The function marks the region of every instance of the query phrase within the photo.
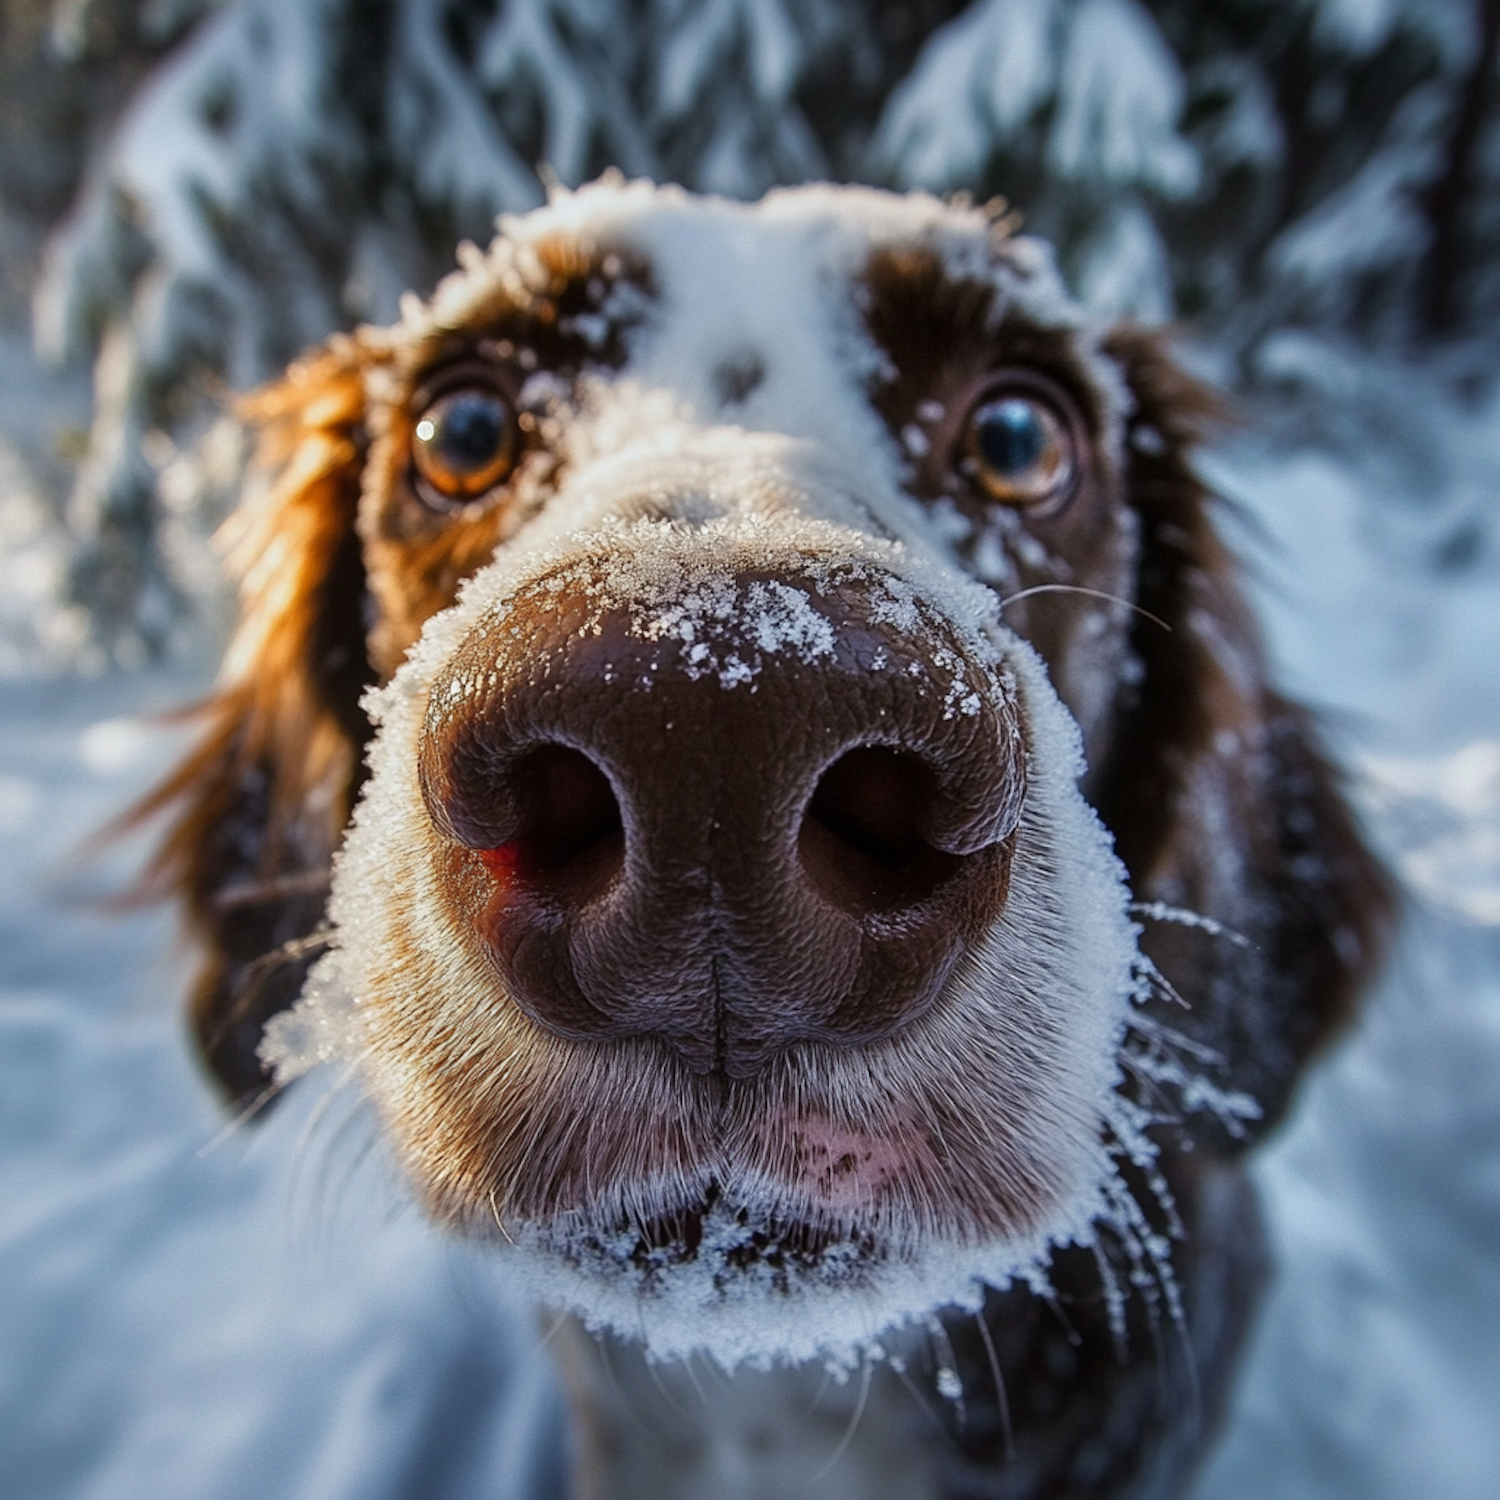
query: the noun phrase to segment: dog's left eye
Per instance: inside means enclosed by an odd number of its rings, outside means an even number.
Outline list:
[[[413,439],[413,461],[430,497],[444,503],[460,504],[479,497],[505,478],[514,464],[517,441],[515,413],[507,399],[491,386],[467,385],[443,393],[424,410],[416,422]]]
[[[1073,485],[1077,468],[1074,437],[1070,424],[1050,402],[1026,392],[1013,390],[990,393],[969,415],[965,433],[965,467],[990,498],[1008,505],[1033,506],[1067,496]]]

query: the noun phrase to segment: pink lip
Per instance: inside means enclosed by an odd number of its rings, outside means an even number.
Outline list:
[[[909,1143],[878,1138],[817,1117],[803,1117],[789,1128],[792,1146],[789,1164],[791,1180],[808,1196],[838,1210],[860,1209],[878,1201],[886,1185],[909,1171]]]

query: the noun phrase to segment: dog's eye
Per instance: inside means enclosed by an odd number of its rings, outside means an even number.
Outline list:
[[[965,431],[966,467],[990,498],[1008,505],[1032,506],[1066,496],[1073,483],[1077,465],[1072,431],[1064,418],[1049,402],[1021,391],[992,393],[973,409]]]
[[[515,414],[509,402],[491,386],[469,385],[444,392],[423,411],[414,428],[413,460],[427,491],[441,503],[461,504],[481,496],[506,477],[514,463],[517,442]]]

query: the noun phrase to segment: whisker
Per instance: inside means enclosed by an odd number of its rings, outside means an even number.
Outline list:
[[[709,1403],[708,1394],[704,1389],[695,1366],[694,1354],[690,1353],[679,1363],[705,1412],[709,1410]]]
[[[264,878],[239,881],[224,887],[214,894],[212,905],[220,911],[248,905],[266,905],[299,896],[325,894],[331,889],[332,875],[331,869],[323,868]]]
[[[864,1415],[871,1386],[873,1361],[866,1355],[862,1365],[859,1397],[843,1436],[831,1456],[819,1471],[808,1479],[803,1487],[809,1489],[820,1483],[830,1472],[847,1450]]]
[[[1261,1118],[1261,1105],[1249,1094],[1214,1081],[1212,1071],[1223,1069],[1225,1060],[1218,1051],[1139,1011],[1131,1016],[1118,1054],[1119,1063],[1159,1101],[1171,1101],[1172,1111],[1164,1120],[1179,1123],[1185,1114],[1210,1113],[1233,1138],[1244,1139],[1248,1122]]]
[[[935,1355],[937,1388],[940,1395],[954,1407],[958,1430],[963,1431],[966,1425],[966,1411],[961,1378],[958,1373],[958,1362],[950,1339],[940,1320],[933,1316],[927,1320],[927,1332]]]
[[[974,1315],[986,1353],[993,1380],[1002,1432],[1004,1456],[1007,1462],[1013,1462],[1015,1457],[1014,1436],[1006,1387],[998,1355],[982,1306]]]
[[[661,1398],[671,1410],[681,1417],[691,1419],[691,1414],[686,1406],[669,1390],[656,1362],[644,1353],[650,1344],[644,1306],[638,1303],[636,1308],[641,1349],[641,1358],[646,1367],[647,1373]],[[699,1396],[703,1400],[703,1393],[694,1380]]]
[[[1143,918],[1197,929],[1215,937],[1221,937],[1242,948],[1250,949],[1255,946],[1249,938],[1214,919],[1188,909],[1161,902],[1132,902],[1127,905],[1127,913]]]
[[[1110,1264],[1102,1244],[1096,1239],[1091,1248],[1100,1279],[1109,1329],[1117,1363],[1123,1365],[1127,1362],[1128,1348],[1126,1325],[1125,1296],[1120,1288],[1114,1267]]]
[[[621,1410],[638,1432],[655,1442],[659,1436],[646,1421],[638,1409],[633,1398],[634,1390],[627,1392],[616,1370],[609,1340],[605,1338],[590,1341],[597,1352],[608,1382]],[[642,1315],[640,1327],[644,1338],[645,1323]]]
[[[285,1085],[274,1082],[267,1086],[218,1130],[212,1138],[197,1150],[195,1158],[203,1161],[215,1153],[233,1137],[237,1135],[266,1108],[269,1103],[282,1091]]]
[[[1031,586],[1001,599],[1001,609],[1037,595],[1049,593],[1071,593],[1095,598],[1122,606],[1171,633],[1173,627],[1158,616],[1133,601],[1111,593],[1083,586],[1059,583],[1049,583]]]
[[[218,1022],[209,1032],[207,1039],[211,1045],[218,1046],[236,1023],[250,1018],[255,1012],[267,983],[282,970],[326,950],[331,945],[332,929],[325,925],[304,936],[291,939],[244,965],[234,977],[232,998]],[[255,1110],[263,1108],[266,1101],[257,1099]]]
[[[487,1195],[491,1213],[497,1228],[506,1241],[514,1248],[515,1242],[504,1223],[498,1201],[497,1188],[492,1185]]]
[[[291,1172],[286,1189],[294,1203],[306,1191],[310,1196],[307,1210],[310,1217],[309,1228],[316,1227],[319,1235],[325,1232],[331,1207],[328,1186],[333,1154],[340,1147],[357,1119],[359,1100],[355,1095],[354,1105],[335,1126],[325,1128],[324,1123],[337,1103],[349,1101],[348,1091],[357,1076],[358,1062],[350,1061],[314,1104],[298,1132],[291,1154]],[[312,1174],[313,1186],[304,1190],[304,1171]],[[314,1205],[321,1205],[321,1211],[314,1210]]]
[[[1144,953],[1137,953],[1135,961],[1139,968],[1141,977],[1145,979],[1147,986],[1155,989],[1159,997],[1168,1001],[1185,1010],[1191,1010],[1191,1005],[1169,981],[1152,959]],[[1141,1003],[1150,996],[1143,990],[1136,997],[1137,1003]]]
[[[566,1326],[569,1314],[564,1310],[556,1312],[549,1327],[538,1341],[535,1347],[537,1353],[544,1351],[554,1342],[561,1331]]]
[[[952,1442],[952,1436],[920,1388],[907,1371],[904,1361],[888,1360],[889,1367],[901,1382],[917,1407],[932,1426],[935,1432],[947,1441]]]
[[[360,1059],[351,1059],[329,1086],[313,1108],[298,1134],[293,1151],[293,1161],[301,1160],[314,1140],[323,1119],[339,1095],[343,1093],[357,1077]]]
[[[1202,1392],[1188,1328],[1185,1301],[1170,1258],[1170,1247],[1162,1235],[1152,1230],[1142,1207],[1132,1194],[1140,1215],[1140,1227],[1126,1247],[1132,1265],[1131,1282],[1143,1292],[1149,1317],[1149,1327],[1162,1398],[1170,1397],[1168,1346],[1164,1339],[1160,1313],[1164,1307],[1177,1345],[1185,1362],[1190,1424],[1196,1429],[1202,1422]],[[1170,1186],[1158,1170],[1146,1174],[1146,1186],[1167,1220],[1166,1235],[1181,1241],[1186,1232]]]
[[[1224,1056],[1216,1049],[1147,1014],[1137,1012],[1129,1017],[1127,1029],[1165,1049],[1170,1048],[1206,1065],[1220,1066],[1224,1063]]]
[[[1167,1091],[1150,1068],[1144,1066],[1138,1056],[1123,1050],[1120,1057],[1121,1064],[1140,1086],[1143,1104],[1153,1108],[1156,1121],[1160,1123],[1179,1123],[1180,1117]]]
[[[1202,1383],[1185,1316],[1174,1319],[1176,1337],[1185,1365],[1188,1390],[1188,1420],[1194,1433],[1201,1433],[1204,1419]]]
[[[1053,1287],[1048,1285],[1038,1293],[1062,1329],[1070,1347],[1079,1348],[1083,1342],[1082,1335],[1073,1321],[1068,1315],[1062,1299]]]
[[[706,1352],[699,1351],[705,1380],[714,1386],[719,1394],[731,1393],[733,1389],[732,1377],[717,1361],[707,1356]]]

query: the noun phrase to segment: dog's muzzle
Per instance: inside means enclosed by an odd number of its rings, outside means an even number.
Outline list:
[[[554,1034],[577,1039],[660,1038],[696,1072],[750,1077],[779,1049],[808,1039],[849,1047],[886,1038],[930,1009],[966,953],[1002,912],[1026,776],[1015,702],[998,674],[929,603],[880,570],[807,556],[767,566],[713,565],[693,580],[640,559],[624,587],[603,557],[568,562],[524,583],[482,614],[432,682],[418,762],[427,812],[449,845],[466,911],[512,1001]]]

